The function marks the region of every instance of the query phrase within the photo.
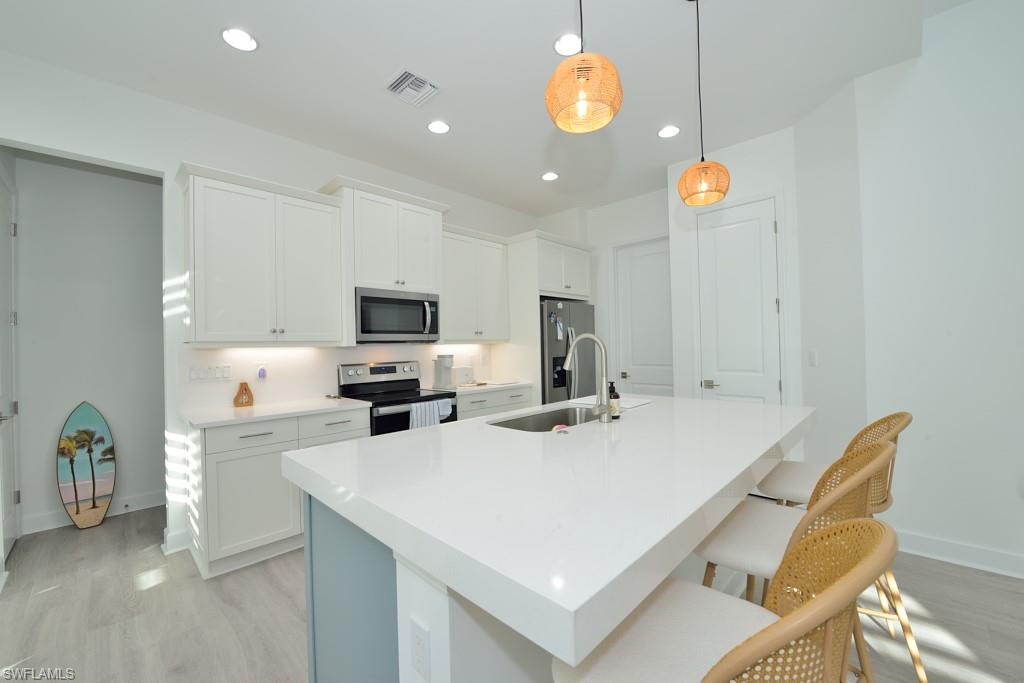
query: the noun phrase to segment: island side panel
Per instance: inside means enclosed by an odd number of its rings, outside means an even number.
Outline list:
[[[308,494],[303,494],[307,517],[306,542],[306,567],[309,651],[309,680],[316,683],[399,683],[396,576],[394,556],[391,549],[380,543]]]

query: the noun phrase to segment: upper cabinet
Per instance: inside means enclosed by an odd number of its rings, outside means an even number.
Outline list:
[[[590,296],[590,253],[584,250],[538,238],[537,243],[538,285],[540,290],[547,294],[576,298],[586,298]]]
[[[509,336],[508,281],[506,247],[502,244],[458,234],[445,233],[443,239],[443,287],[441,297],[442,337],[447,341],[494,341],[507,340]]]
[[[442,214],[438,211],[358,190],[354,191],[354,262],[356,286],[419,292],[437,293],[440,289],[439,277],[442,239]]]
[[[327,197],[321,202],[194,175],[188,177],[187,204],[189,263],[192,297],[188,314],[192,321],[192,341],[214,343],[255,342],[328,342],[341,340],[341,224],[337,201]]]

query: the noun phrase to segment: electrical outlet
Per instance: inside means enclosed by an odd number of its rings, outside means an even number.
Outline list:
[[[413,669],[421,675],[423,683],[430,683],[430,642],[429,629],[414,618],[410,619],[411,635],[410,645],[411,647],[411,657]]]

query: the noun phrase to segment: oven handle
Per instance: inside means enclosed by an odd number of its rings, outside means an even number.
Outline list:
[[[430,307],[430,302],[424,300],[423,304],[425,309],[426,315],[426,322],[425,327],[423,331],[424,334],[429,334],[432,322],[432,315]]]
[[[373,417],[384,416],[407,413],[411,411],[411,404],[401,404],[403,405],[387,406],[372,409],[371,414]],[[457,406],[457,399],[452,397],[451,401],[453,406]]]

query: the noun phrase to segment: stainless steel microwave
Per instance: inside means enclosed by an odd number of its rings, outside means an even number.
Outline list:
[[[435,294],[365,288],[356,288],[356,343],[414,342],[436,342],[439,338],[439,297]]]

